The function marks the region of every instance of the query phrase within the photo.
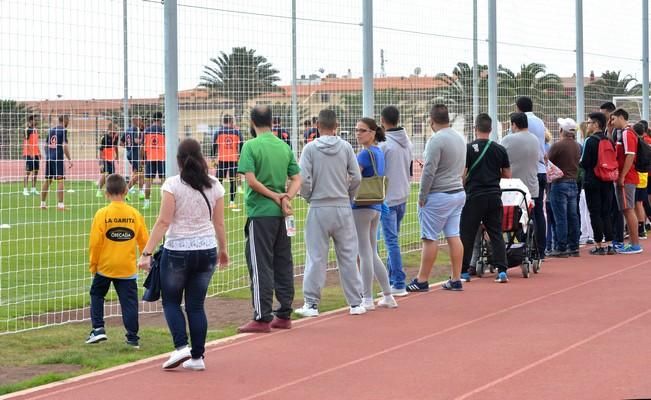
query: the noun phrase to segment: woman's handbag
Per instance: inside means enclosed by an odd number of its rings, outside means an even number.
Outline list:
[[[142,298],[143,301],[152,302],[157,301],[160,297],[160,291],[161,287],[160,282],[160,260],[162,255],[163,247],[161,246],[153,253],[150,265],[150,270],[143,285],[145,287],[145,291]]]
[[[364,206],[382,204],[384,201],[386,193],[387,180],[385,176],[378,176],[375,160],[373,153],[367,149],[370,158],[374,173],[374,175],[370,177],[362,177],[360,186],[354,199],[354,204],[357,206]]]

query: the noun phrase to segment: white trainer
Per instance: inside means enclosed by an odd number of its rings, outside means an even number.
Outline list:
[[[23,193],[24,196],[30,196],[30,193],[27,188],[24,188]]]
[[[359,306],[351,306],[349,311],[350,315],[361,315],[366,313],[367,311],[365,307],[361,305],[357,305]]]
[[[406,288],[399,289],[397,288],[391,287],[391,295],[395,296],[396,297],[404,297],[409,295],[409,293],[406,289]],[[383,296],[384,294],[383,292],[379,292],[378,291],[377,296]]]
[[[293,312],[303,317],[316,317],[320,314],[319,313],[317,306],[314,304],[305,303],[302,307],[295,310]]]
[[[389,296],[385,296],[378,301],[377,304],[378,307],[387,308],[397,308],[398,304],[395,299],[393,295],[387,295]]]
[[[362,304],[361,304],[366,310],[367,311],[371,311],[375,310],[375,307],[374,300],[372,299],[363,298],[362,300]]]
[[[178,367],[182,363],[187,360],[191,359],[191,350],[188,346],[178,350],[173,351],[170,356],[168,360],[163,364],[162,369],[170,369]]]
[[[184,362],[183,361],[182,367],[188,369],[196,371],[200,371],[205,370],[205,364],[202,358],[196,359],[192,358],[188,360]]]

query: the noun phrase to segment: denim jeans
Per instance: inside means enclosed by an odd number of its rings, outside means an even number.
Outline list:
[[[188,336],[186,330],[186,320],[181,308],[181,302],[185,300],[185,310],[187,315],[192,346],[192,358],[200,358],[204,355],[207,330],[207,321],[204,306],[207,289],[216,266],[217,251],[214,249],[179,251],[164,249],[161,259],[160,269],[161,293],[164,314],[176,349],[182,348],[188,344]]]
[[[112,282],[118,296],[122,312],[123,323],[126,330],[126,338],[130,341],[139,341],[138,333],[139,329],[138,314],[138,296],[136,279],[119,279],[106,277],[96,273],[93,278],[90,291],[91,303],[91,320],[93,329],[104,327],[104,303],[106,295]]]
[[[381,217],[381,222],[382,230],[388,255],[386,264],[389,274],[390,285],[395,289],[405,289],[405,278],[399,241],[400,226],[406,211],[406,202],[395,206],[387,207],[383,207]]]
[[[578,191],[576,182],[570,180],[552,183],[550,194],[552,208],[555,221],[555,236],[559,252],[568,250],[573,251],[578,250],[579,244],[579,225],[577,205],[576,199],[578,195]]]
[[[545,204],[546,213],[547,221],[546,250],[551,251],[557,248],[556,242],[554,234],[555,224],[554,215],[552,210],[551,201],[546,201]]]

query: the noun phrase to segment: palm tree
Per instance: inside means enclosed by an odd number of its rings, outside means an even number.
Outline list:
[[[27,116],[33,113],[32,109],[24,104],[13,100],[0,100],[0,159],[12,159],[20,157],[21,146],[23,141],[23,130],[26,126]]]
[[[535,111],[542,118],[549,115],[559,115],[569,112],[566,108],[566,102],[567,98],[564,93],[562,82],[559,76],[555,74],[546,73],[546,68],[544,64],[536,63],[522,64],[519,72],[515,73],[507,68],[500,66],[498,70],[498,113],[501,120],[514,111],[514,103],[517,97],[522,96],[527,96],[531,98],[536,106]]]
[[[622,76],[622,71],[605,71],[599,79],[586,86],[585,90],[586,108],[592,111],[599,108],[600,105],[608,101],[613,101],[613,97],[620,96],[638,96],[642,94],[642,85],[638,83],[636,79],[629,74]]]
[[[201,78],[200,86],[208,88],[211,94],[230,99],[235,103],[235,117],[242,115],[244,106],[248,101],[266,93],[282,90],[275,84],[281,79],[277,76],[279,72],[264,56],[256,55],[256,50],[243,47],[233,47],[231,54],[221,53],[219,57],[210,59],[210,63],[204,67],[204,74]]]
[[[458,62],[450,75],[443,73],[437,75],[436,78],[444,82],[447,85],[435,90],[431,93],[432,97],[430,104],[441,103],[446,104],[451,112],[464,118],[464,134],[468,137],[472,137],[473,115],[473,67],[464,62]],[[478,65],[479,87],[479,110],[487,108],[488,89],[486,73],[489,68],[485,65]]]

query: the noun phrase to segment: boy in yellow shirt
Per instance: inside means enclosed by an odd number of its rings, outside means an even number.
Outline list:
[[[148,240],[148,234],[144,219],[137,210],[125,203],[125,197],[128,191],[125,179],[120,174],[110,174],[106,180],[106,198],[111,201],[109,205],[97,211],[92,224],[89,249],[90,257],[90,272],[94,275],[90,290],[92,330],[86,340],[87,344],[98,343],[108,339],[104,327],[104,300],[112,282],[117,293],[122,310],[123,320],[126,331],[126,344],[139,349],[138,299],[137,286],[136,245],[141,253]]]

